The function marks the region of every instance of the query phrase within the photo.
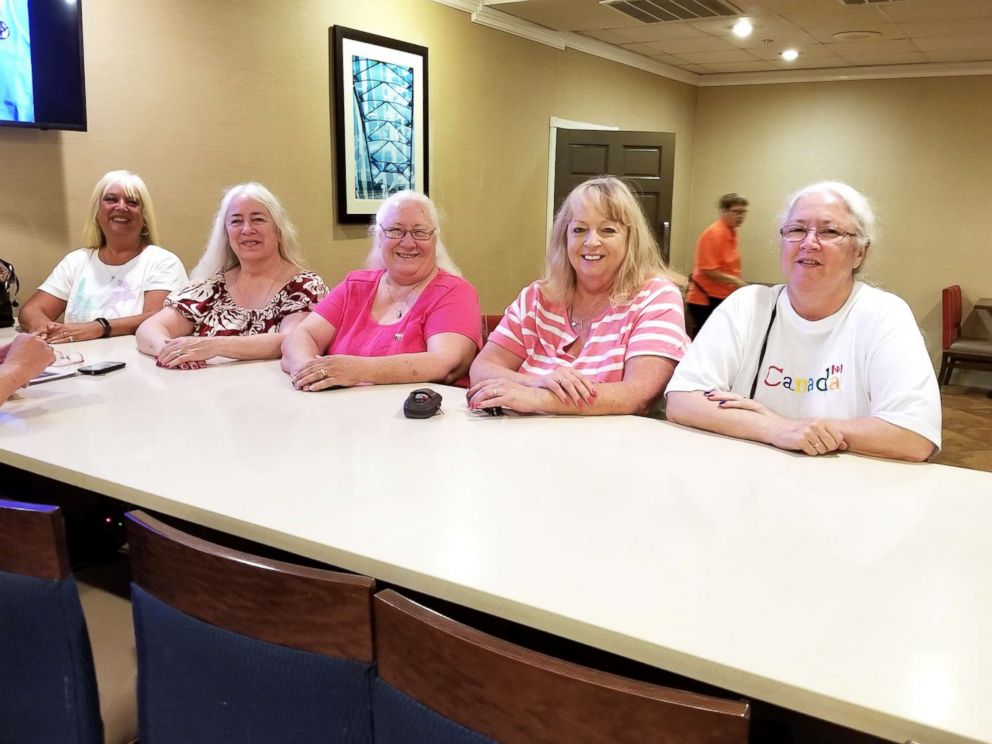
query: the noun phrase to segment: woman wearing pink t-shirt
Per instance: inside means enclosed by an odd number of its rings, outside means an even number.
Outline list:
[[[647,413],[662,392],[689,343],[685,333],[682,297],[676,282],[684,281],[667,269],[636,198],[620,179],[602,176],[579,185],[568,196],[556,216],[547,251],[544,278],[525,288],[506,313],[472,366],[469,402],[473,409],[503,408],[521,412],[597,415]]]
[[[419,382],[465,384],[470,363],[481,346],[481,318],[477,292],[459,273],[440,240],[436,207],[426,196],[408,190],[391,195],[380,207],[370,231],[373,242],[367,270],[351,272],[283,342],[282,366],[298,389],[310,392],[339,386]]]

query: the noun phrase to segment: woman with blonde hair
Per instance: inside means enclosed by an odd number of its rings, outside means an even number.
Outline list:
[[[92,191],[83,237],[84,247],[68,254],[24,306],[19,315],[19,325],[53,343],[71,342],[134,333],[140,323],[160,309],[169,293],[185,285],[187,277],[183,264],[175,255],[157,245],[158,235],[151,198],[144,181],[134,173],[120,170],[106,173]],[[63,323],[56,321],[64,313]]]
[[[327,293],[327,286],[319,276],[302,268],[295,229],[278,199],[263,185],[251,182],[228,188],[222,199],[202,258],[192,273],[193,283],[168,297],[162,310],[142,324],[137,333],[138,350],[155,357],[159,366],[176,369],[202,368],[213,356],[234,359],[278,359],[283,336]]]
[[[662,392],[687,346],[679,276],[667,269],[636,197],[622,181],[610,176],[591,179],[572,190],[556,215],[547,251],[544,278],[526,287],[510,307],[471,368],[470,407],[477,409],[501,408],[522,412],[599,415],[604,414],[647,413]]]

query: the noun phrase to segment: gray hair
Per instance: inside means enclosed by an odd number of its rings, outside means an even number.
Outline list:
[[[256,182],[249,182],[227,188],[214,218],[207,244],[200,260],[190,274],[191,281],[200,281],[214,274],[239,266],[239,261],[230,244],[226,228],[226,217],[232,201],[239,196],[247,196],[263,204],[271,214],[276,233],[279,238],[279,253],[282,258],[298,268],[303,268],[302,253],[298,245],[296,229],[276,196],[263,185]]]
[[[782,220],[783,223],[796,204],[801,198],[813,194],[829,194],[838,198],[844,203],[848,211],[855,221],[859,247],[866,249],[876,240],[876,219],[875,214],[867,198],[854,188],[842,182],[836,181],[822,181],[806,186],[798,191],[790,198]]]
[[[369,228],[369,232],[372,242],[372,247],[366,259],[366,268],[373,269],[385,268],[385,263],[382,256],[381,231],[377,229],[388,210],[403,202],[413,202],[422,207],[430,220],[435,231],[435,262],[438,268],[442,269],[450,274],[461,277],[462,273],[450,257],[442,240],[438,211],[434,203],[426,195],[410,190],[403,190],[394,193],[384,200],[377,211]]]

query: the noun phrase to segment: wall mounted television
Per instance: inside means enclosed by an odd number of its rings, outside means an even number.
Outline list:
[[[0,126],[26,127],[85,131],[87,127],[82,34],[82,0],[0,0]]]

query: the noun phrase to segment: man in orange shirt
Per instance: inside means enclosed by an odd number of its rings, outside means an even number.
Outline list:
[[[692,322],[691,336],[695,335],[718,305],[737,288],[746,284],[741,277],[741,262],[737,244],[737,229],[742,223],[747,212],[748,200],[735,193],[729,193],[722,196],[719,201],[720,217],[699,236],[696,248],[694,266],[686,299],[686,303]]]

